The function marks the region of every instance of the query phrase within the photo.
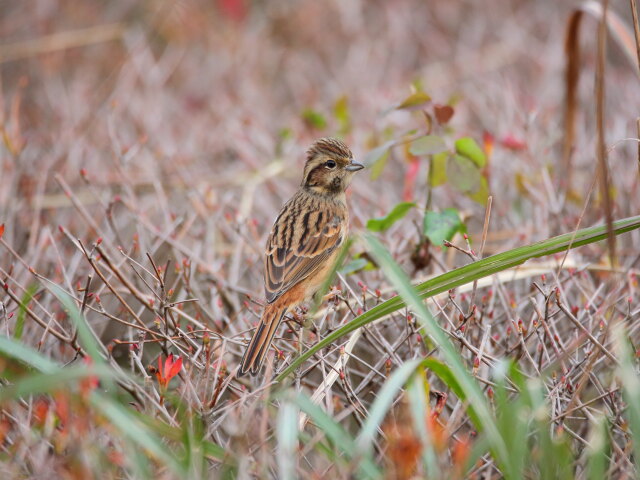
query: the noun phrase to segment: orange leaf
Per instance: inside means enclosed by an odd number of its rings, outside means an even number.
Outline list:
[[[165,373],[167,377],[168,381],[179,373],[182,367],[183,362],[181,357],[178,357],[176,361],[172,364],[168,373]]]
[[[162,356],[161,355],[158,359],[158,369],[156,373],[156,376],[158,380],[158,382],[161,386],[165,386],[166,385],[166,381],[163,374]]]
[[[494,139],[493,135],[486,131],[483,134],[483,141],[485,153],[487,157],[490,157],[493,151]]]

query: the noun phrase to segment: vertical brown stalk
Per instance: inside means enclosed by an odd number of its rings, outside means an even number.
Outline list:
[[[630,0],[630,5],[632,13],[633,24],[636,43],[637,65],[639,72],[640,70],[640,23],[638,17],[637,4],[636,0]],[[640,117],[636,119],[637,135],[638,139],[640,139]],[[639,173],[640,175],[640,140],[638,143],[638,152],[637,156]]]
[[[565,188],[570,188],[571,183],[572,165],[572,156],[575,134],[575,124],[577,97],[577,85],[579,77],[580,54],[579,35],[580,25],[583,14],[582,10],[575,10],[572,14],[568,22],[565,40],[565,55],[566,59],[565,78],[565,101],[564,124],[563,159],[561,177]]]
[[[636,44],[636,51],[638,64],[638,68],[640,71],[640,25],[638,17],[637,4],[636,0],[630,0],[630,4],[632,12],[632,16],[634,29]]]
[[[608,246],[611,265],[616,265],[615,242],[615,236],[613,233],[613,224],[612,203],[610,195],[610,183],[607,162],[606,142],[604,128],[605,104],[605,70],[606,48],[607,24],[608,0],[602,0],[602,15],[599,23],[598,34],[597,64],[595,81],[596,99],[596,114],[597,136],[596,156],[598,161],[600,177],[600,188],[608,234]]]
[[[639,176],[640,174],[640,117],[636,119],[637,132],[637,136],[639,140],[638,143],[638,147],[637,158],[638,162]]]

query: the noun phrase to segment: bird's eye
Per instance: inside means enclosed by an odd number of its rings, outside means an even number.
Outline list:
[[[325,164],[326,167],[330,169],[332,169],[336,167],[336,162],[333,160],[328,160]]]

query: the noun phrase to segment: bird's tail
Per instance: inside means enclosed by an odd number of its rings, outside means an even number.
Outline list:
[[[272,304],[266,306],[263,312],[260,323],[253,335],[242,360],[237,376],[241,376],[248,372],[252,375],[257,374],[260,370],[278,327],[283,317],[287,311],[287,306]]]

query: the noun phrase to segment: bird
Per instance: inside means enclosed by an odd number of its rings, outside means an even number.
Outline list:
[[[276,332],[284,316],[309,299],[321,288],[331,272],[335,261],[348,235],[349,219],[345,192],[351,182],[354,173],[364,168],[363,164],[354,161],[353,154],[345,143],[335,138],[320,138],[307,150],[301,185],[296,193],[284,204],[275,220],[267,240],[264,258],[264,283],[266,302],[260,321],[253,334],[238,369],[238,377],[250,372],[253,376],[260,372]]]

